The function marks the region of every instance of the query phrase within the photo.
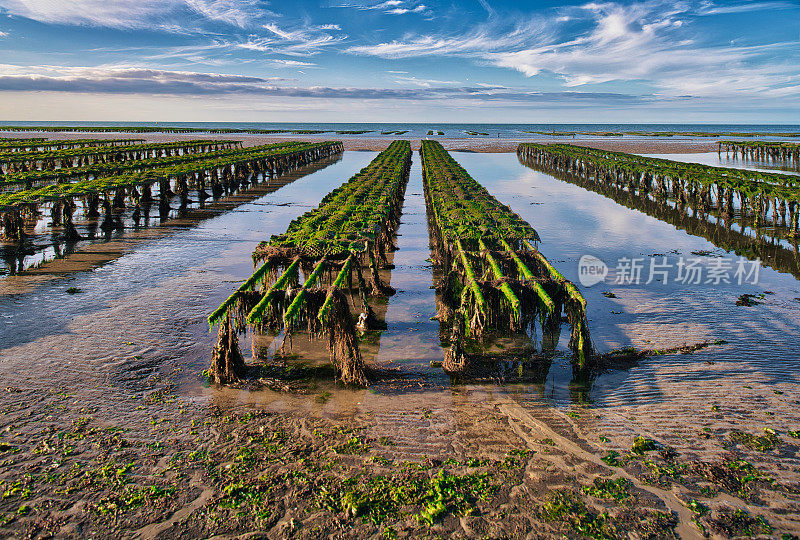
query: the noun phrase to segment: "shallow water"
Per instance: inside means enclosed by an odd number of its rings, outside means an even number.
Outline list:
[[[600,195],[521,166],[514,155],[483,156],[459,154],[457,160],[495,196],[510,206],[535,227],[542,239],[540,250],[569,279],[578,283],[578,259],[586,254],[598,257],[608,264],[611,271],[605,283],[581,288],[588,302],[588,312],[593,340],[600,351],[631,345],[644,348],[661,348],[721,339],[728,341],[727,345],[710,347],[693,355],[671,355],[650,358],[631,370],[601,375],[595,382],[590,397],[597,403],[633,403],[662,400],[670,395],[683,394],[689,389],[740,375],[771,381],[797,382],[798,359],[793,352],[800,343],[800,284],[792,275],[778,272],[768,267],[760,267],[757,285],[729,283],[695,285],[676,283],[678,259],[698,258],[706,271],[718,258],[739,260],[736,255],[636,210],[632,210]],[[615,266],[623,257],[642,260],[642,284],[613,284]],[[664,256],[670,266],[668,283],[655,281],[646,286],[651,261],[662,263]],[[735,306],[735,301],[743,293],[759,294],[769,290],[761,305],[750,307]],[[688,369],[704,365],[711,358],[715,363],[714,368]],[[613,292],[618,298],[605,298],[603,291]],[[692,252],[709,253],[707,257]]]
[[[793,163],[788,163],[777,161],[765,161],[749,159],[745,159],[715,152],[706,152],[702,153],[666,154],[642,154],[648,157],[654,157],[676,161],[701,164],[720,167],[742,168],[762,171],[767,172],[774,172],[790,174],[800,174],[800,165]]]
[[[129,246],[127,250],[113,254],[108,262],[89,271],[74,272],[40,283],[39,276],[28,274],[8,277],[0,281],[0,344],[0,377],[7,385],[25,388],[34,383],[84,388],[102,403],[139,394],[147,377],[182,369],[185,380],[198,381],[197,373],[206,368],[215,336],[209,333],[204,317],[228,295],[230,290],[252,273],[251,253],[259,241],[285,230],[290,220],[318,204],[319,198],[366,165],[376,153],[349,152],[339,161],[302,177],[280,189],[188,227],[161,228],[162,237]],[[82,292],[71,295],[65,291],[73,286]],[[133,410],[115,410],[114,414],[137,413]],[[90,390],[96,384],[101,386],[95,393]],[[109,392],[108,384],[120,389]]]
[[[631,404],[664,400],[688,387],[734,377],[796,384],[798,361],[791,352],[800,344],[799,286],[795,277],[764,267],[759,268],[758,284],[694,285],[655,281],[645,286],[651,261],[666,262],[672,279],[679,257],[698,259],[705,271],[720,258],[735,257],[710,242],[596,194],[522,166],[512,154],[454,153],[455,158],[492,193],[535,226],[543,240],[540,249],[568,279],[578,283],[578,259],[587,254],[601,258],[612,269],[605,283],[581,288],[586,296],[593,342],[600,353],[621,347],[664,348],[722,339],[729,342],[688,356],[673,355],[651,358],[630,369],[601,374],[593,381],[589,398],[598,404]],[[9,384],[23,383],[44,370],[62,380],[115,384],[137,389],[137,382],[159,371],[183,369],[185,388],[197,397],[214,395],[213,389],[201,389],[196,374],[206,367],[215,335],[208,333],[205,318],[253,268],[249,256],[258,241],[283,231],[291,219],[316,205],[320,198],[370,161],[375,153],[347,152],[342,160],[229,212],[138,245],[111,262],[90,272],[74,272],[59,280],[36,286],[32,291],[0,296],[3,317],[0,371]],[[435,386],[449,386],[449,379],[429,363],[442,360],[438,323],[430,320],[436,313],[419,158],[415,155],[391,276],[391,285],[399,291],[387,305],[386,324],[374,362],[419,375]],[[542,385],[535,385],[535,393],[550,403],[566,404],[586,397],[575,389],[566,351],[567,331],[562,332],[556,356]],[[615,267],[621,258],[642,259],[642,284],[614,284]],[[741,293],[759,294],[771,291],[753,308],[734,305]],[[0,291],[8,293],[28,279],[26,275],[4,279]],[[67,287],[77,287],[82,293],[66,295]],[[713,358],[714,368],[697,369]],[[249,351],[249,339],[243,338],[242,351]],[[602,292],[613,292],[617,298],[607,298]]]

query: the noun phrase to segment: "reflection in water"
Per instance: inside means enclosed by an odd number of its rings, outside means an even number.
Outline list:
[[[48,388],[70,388],[86,407],[97,407],[115,422],[143,417],[137,401],[130,399],[148,388],[154,376],[171,374],[176,383],[190,392],[212,392],[201,388],[199,375],[207,366],[214,335],[209,333],[205,318],[230,292],[231,284],[240,282],[251,273],[250,255],[260,239],[285,229],[290,221],[319,201],[317,197],[361,169],[374,154],[351,153],[323,164],[306,167],[279,179],[283,187],[277,191],[277,184],[264,184],[189,212],[189,220],[174,220],[149,230],[145,236],[126,230],[127,242],[95,243],[66,259],[51,263],[38,273],[30,272],[0,280],[0,377],[5,385],[47,392]],[[90,259],[89,271],[76,270],[76,260]]]
[[[800,163],[789,163],[770,161],[766,161],[748,158],[740,158],[724,156],[719,156],[719,166],[725,167],[744,168],[752,169],[756,170],[773,171],[789,173],[795,173],[800,172]]]
[[[399,368],[407,380],[390,387],[379,382],[366,391],[337,391],[321,382],[311,394],[292,398],[282,392],[234,390],[201,387],[199,373],[206,368],[215,335],[209,333],[205,317],[252,273],[251,253],[259,240],[284,231],[292,219],[317,205],[318,199],[368,163],[375,153],[347,152],[337,164],[229,212],[208,212],[214,218],[195,224],[177,221],[169,234],[137,245],[113,262],[90,272],[69,272],[67,282],[47,282],[21,294],[0,294],[0,373],[6,385],[28,388],[31,384],[83,388],[77,395],[118,415],[140,416],[128,394],[155,372],[181,368],[180,391],[201,402],[253,403],[272,410],[309,408],[336,415],[359,409],[397,419],[397,427],[406,426],[402,411],[425,406],[434,409],[450,402],[450,378],[430,365],[443,360],[436,309],[430,253],[419,161],[414,162],[397,243],[400,250],[392,254],[391,285],[398,290],[387,305],[375,304],[376,315],[388,324],[364,344],[365,358],[380,367]],[[707,409],[708,395],[724,383],[798,384],[797,349],[800,345],[796,278],[764,268],[759,288],[658,286],[646,288],[601,286],[585,289],[595,344],[601,352],[629,345],[657,348],[722,338],[730,344],[689,354],[649,358],[631,369],[605,372],[586,382],[573,378],[563,332],[554,354],[541,364],[540,357],[510,358],[487,383],[471,386],[465,380],[455,387],[457,392],[516,392],[532,406],[555,405],[563,408],[585,399],[589,383],[594,406],[623,407],[639,404],[668,404],[678,399],[683,407]],[[577,259],[584,253],[596,253],[609,262],[619,257],[714,248],[705,239],[695,238],[596,193],[520,166],[514,154],[460,154],[458,158],[492,193],[532,224],[544,238],[542,250],[572,281],[577,281]],[[733,305],[738,294],[774,290],[763,305],[744,309]],[[34,276],[28,274],[0,281],[6,292],[15,284],[32,283]],[[726,399],[746,399],[747,392],[725,387]],[[328,402],[315,402],[315,395],[325,389],[333,394]],[[327,359],[324,342],[314,341],[322,359]],[[608,299],[601,292],[612,287],[619,298]],[[74,286],[84,292],[71,296],[64,289]],[[539,336],[536,347],[545,349],[545,336]],[[513,383],[520,370],[523,378],[532,382]],[[491,382],[509,380],[500,391]]]
[[[792,143],[738,143],[730,141],[726,142],[720,142],[717,154],[720,161],[724,160],[736,164],[740,164],[748,168],[761,167],[767,167],[774,170],[795,171],[800,170],[800,145]]]
[[[561,316],[562,308],[559,300],[553,314],[549,314],[545,309],[533,308],[529,305],[524,308],[531,313],[530,320],[514,328],[504,326],[501,331],[494,320],[491,324],[496,328],[485,327],[479,336],[469,335],[460,323],[460,317],[466,317],[462,309],[463,296],[454,290],[453,281],[460,288],[462,284],[459,274],[451,271],[452,263],[446,239],[441,238],[432,209],[433,205],[430,201],[426,206],[427,226],[433,273],[440,343],[451,347],[440,366],[448,374],[453,384],[482,381],[503,384],[527,383],[545,384],[554,357],[561,337],[561,328],[564,321]],[[493,288],[482,288],[483,294],[494,293],[499,297],[499,291]],[[585,369],[577,362],[572,362],[574,374]],[[477,275],[483,274],[482,280],[492,275],[487,267],[485,275],[479,269]],[[458,360],[453,362],[454,350],[458,351]],[[494,298],[495,303],[500,304],[499,298]],[[551,290],[551,298],[557,298]]]
[[[789,229],[778,225],[766,226],[752,216],[736,212],[732,213],[721,211],[714,206],[697,205],[691,198],[679,200],[657,197],[630,189],[626,189],[613,184],[545,168],[530,160],[520,158],[520,162],[528,167],[602,195],[628,208],[638,210],[696,236],[705,238],[717,246],[752,260],[759,259],[767,265],[800,278],[800,255],[796,238],[789,234]]]

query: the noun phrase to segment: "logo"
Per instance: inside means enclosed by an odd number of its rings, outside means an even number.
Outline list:
[[[600,259],[591,255],[584,255],[579,259],[578,269],[578,273],[580,284],[586,287],[590,287],[604,281],[608,273],[608,266]]]

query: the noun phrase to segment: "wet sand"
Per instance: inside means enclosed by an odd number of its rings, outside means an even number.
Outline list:
[[[338,163],[211,219],[126,247],[102,268],[64,274],[82,293],[68,297],[65,283],[27,274],[15,277],[15,290],[0,295],[3,345],[0,349],[0,535],[18,537],[122,537],[165,538],[258,535],[269,538],[374,537],[610,537],[631,538],[778,536],[800,532],[800,415],[797,408],[800,392],[793,352],[799,345],[796,279],[765,268],[762,288],[772,291],[758,307],[734,307],[737,290],[612,288],[616,298],[606,298],[599,287],[586,290],[594,339],[599,347],[661,347],[709,339],[730,341],[692,354],[656,356],[586,381],[573,378],[567,356],[557,355],[540,367],[543,377],[520,383],[459,384],[429,365],[442,357],[435,308],[418,154],[414,161],[390,282],[398,291],[385,307],[387,327],[365,351],[367,362],[389,373],[365,390],[341,388],[322,376],[299,381],[289,390],[208,387],[202,378],[214,337],[203,319],[253,269],[249,256],[258,240],[285,229],[287,223],[371,159],[372,154],[351,153]],[[573,280],[576,258],[584,249],[609,255],[714,249],[712,244],[589,192],[523,168],[512,156],[457,155],[456,159],[541,232],[544,253]],[[309,353],[298,338],[294,353]]]
[[[307,389],[305,394],[215,389],[208,405],[178,391],[175,376],[149,377],[142,391],[125,396],[140,414],[115,421],[84,401],[86,389],[55,387],[8,387],[4,403],[2,529],[12,536],[187,538],[254,533],[273,538],[400,536],[525,537],[675,538],[771,536],[799,530],[797,441],[782,431],[764,432],[762,426],[775,424],[729,402],[720,390],[719,408],[697,411],[695,422],[685,423],[685,408],[672,406],[604,408],[576,404],[567,412],[529,402],[530,388],[472,386],[412,391],[378,384],[368,391],[326,391]],[[790,398],[774,397],[774,387],[758,386],[750,391],[754,399],[769,400],[776,418],[793,414]]]
[[[656,153],[692,153],[717,151],[716,139],[673,139],[665,140],[661,138],[639,139],[631,139],[600,137],[595,139],[543,138],[498,139],[486,138],[456,138],[430,137],[441,142],[445,149],[455,151],[488,152],[516,152],[517,146],[522,142],[551,143],[564,143],[622,152],[655,154]],[[384,151],[394,139],[410,140],[414,151],[419,150],[420,139],[401,136],[393,137],[345,136],[332,133],[321,135],[260,135],[238,134],[161,134],[91,133],[27,132],[22,135],[15,133],[0,133],[0,138],[24,136],[57,139],[107,138],[111,139],[128,138],[141,138],[150,143],[192,139],[241,140],[246,147],[292,140],[318,142],[330,140],[342,140],[346,151]]]

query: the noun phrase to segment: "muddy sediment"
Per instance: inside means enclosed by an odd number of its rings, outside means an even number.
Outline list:
[[[761,535],[778,536],[799,527],[798,467],[785,460],[800,450],[797,436],[786,432],[753,433],[714,422],[714,429],[684,429],[671,433],[669,424],[624,419],[587,405],[563,412],[549,407],[532,407],[512,391],[493,392],[478,386],[435,392],[437,406],[424,391],[401,392],[389,385],[358,393],[308,390],[307,394],[265,392],[258,407],[237,405],[237,391],[221,391],[211,408],[181,396],[169,377],[150,379],[141,392],[128,396],[141,413],[136,421],[114,421],[83,403],[80,391],[62,388],[6,388],[2,444],[3,467],[0,530],[12,536],[102,537],[137,534],[147,538],[201,537],[258,532],[273,537],[462,535],[471,537],[578,536],[650,538]],[[744,412],[726,407],[719,417]]]

